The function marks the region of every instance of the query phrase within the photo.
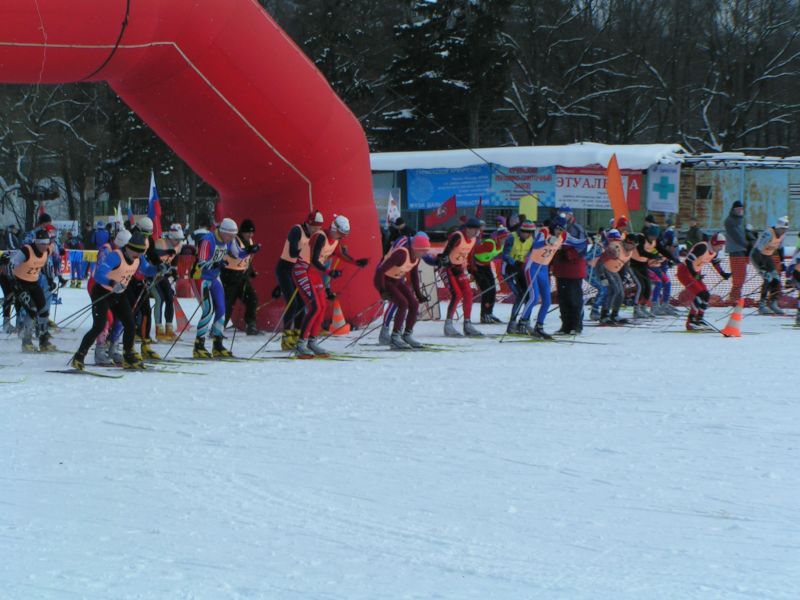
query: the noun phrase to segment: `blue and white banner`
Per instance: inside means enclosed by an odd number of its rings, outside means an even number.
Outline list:
[[[679,197],[680,166],[676,164],[658,164],[649,168],[647,174],[647,187],[646,206],[649,211],[654,211],[670,213],[678,213]]]

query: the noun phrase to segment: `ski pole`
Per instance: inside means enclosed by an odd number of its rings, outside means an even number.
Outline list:
[[[527,298],[531,289],[532,289],[536,279],[544,263],[538,263],[538,267],[534,276],[530,278],[530,283],[526,289],[525,293],[520,304],[520,310],[524,310]],[[501,336],[498,343],[503,343],[505,338],[508,334],[508,328]],[[527,270],[527,264],[525,268]]]
[[[88,305],[78,310],[62,320],[63,321],[56,323],[59,327],[63,324],[76,319],[80,316],[87,311],[91,311],[94,305],[95,305],[115,292],[112,289],[105,294],[96,300],[95,300]]]
[[[252,360],[258,354],[265,349],[270,342],[277,337],[279,331],[282,325],[282,321],[287,312],[292,305],[293,302],[298,293],[298,288],[295,288],[290,298],[278,319],[272,334],[263,345],[254,352],[248,360]]]
[[[195,309],[192,314],[189,318],[184,326],[178,334],[170,347],[162,359],[166,359],[170,353],[182,336],[185,331],[189,328],[191,320],[195,315],[202,305],[202,303],[198,303],[198,305]]]

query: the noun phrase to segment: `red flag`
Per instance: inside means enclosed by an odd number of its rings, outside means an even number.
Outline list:
[[[432,213],[425,215],[425,228],[432,228],[443,224],[452,218],[456,215],[456,196],[454,195],[445,201]]]
[[[479,202],[476,209],[475,214],[475,218],[476,218],[480,219],[482,215],[482,197],[483,196],[479,197]]]

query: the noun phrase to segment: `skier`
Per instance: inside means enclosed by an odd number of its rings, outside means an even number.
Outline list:
[[[671,266],[679,262],[678,254],[677,237],[673,228],[669,228],[660,235],[657,244],[658,251],[666,260],[655,266],[649,266],[648,274],[653,290],[651,299],[652,305],[652,311],[653,315],[678,316],[678,311],[670,304],[671,292],[671,281],[669,271]]]
[[[202,313],[197,328],[193,357],[202,359],[231,357],[232,353],[223,346],[223,330],[225,318],[225,302],[223,286],[220,280],[220,272],[228,255],[236,259],[258,252],[261,246],[255,245],[248,249],[242,248],[234,242],[238,229],[237,225],[231,218],[224,218],[215,232],[206,234],[201,237],[197,258],[197,265],[200,270],[202,306]],[[205,347],[205,338],[210,326],[213,342],[212,354]]]
[[[654,318],[653,314],[649,309],[652,293],[652,284],[649,269],[660,267],[666,259],[661,254],[657,247],[659,237],[661,232],[658,226],[651,224],[645,227],[644,234],[629,234],[628,238],[635,242],[635,246],[630,262],[631,270],[640,290],[638,301],[634,306],[633,318]]]
[[[448,306],[443,335],[453,337],[462,337],[453,325],[453,318],[460,302],[463,307],[464,318],[463,335],[477,337],[483,336],[471,322],[471,316],[473,296],[467,269],[470,256],[480,230],[481,224],[479,219],[471,217],[458,229],[449,236],[447,243],[440,255],[437,262],[441,278],[451,294],[451,300]]]
[[[599,324],[604,325],[617,325],[626,323],[627,319],[619,319],[619,312],[624,296],[624,290],[621,273],[630,260],[635,246],[633,240],[627,238],[623,240],[620,232],[614,228],[606,232],[607,245],[597,264],[599,283],[608,288],[601,310]]]
[[[503,322],[493,314],[494,307],[496,300],[496,289],[495,276],[491,264],[493,260],[503,252],[506,239],[510,234],[503,223],[498,221],[497,230],[489,236],[484,237],[480,242],[475,245],[472,255],[473,263],[473,276],[480,291],[481,307],[480,323],[485,324],[492,324]]]
[[[144,271],[137,271],[127,287],[127,292],[137,328],[137,332],[141,340],[141,354],[144,359],[159,360],[160,356],[151,346],[156,342],[150,336],[152,320],[152,307],[150,301],[150,294],[154,283],[152,279],[147,280]],[[168,250],[157,250],[151,239],[153,232],[153,222],[149,217],[144,216],[137,219],[131,233],[141,233],[145,241],[146,249],[145,253],[149,263],[156,265],[160,264],[162,256],[174,256],[174,251]]]
[[[273,297],[277,298],[283,295],[286,305],[283,314],[283,333],[280,346],[284,350],[293,350],[299,338],[304,314],[303,303],[298,296],[292,273],[295,263],[299,260],[303,260],[306,264],[310,263],[310,253],[309,244],[310,238],[324,226],[324,218],[322,213],[318,211],[312,211],[303,223],[294,225],[289,231],[279,260],[276,267],[276,273],[278,285],[273,292]]]
[[[106,325],[98,334],[95,340],[94,360],[96,365],[108,365],[115,364],[121,366],[123,362],[123,355],[119,345],[123,332],[123,324],[116,318],[110,308],[107,312]],[[116,250],[121,250],[130,240],[132,235],[130,231],[123,228],[116,232],[114,240],[103,244],[97,251],[95,267],[103,262],[108,256]],[[93,290],[98,286],[93,272],[87,283],[87,289],[91,301]]]
[[[337,215],[327,230],[321,229],[312,235],[309,241],[310,257],[308,262],[299,256],[293,268],[293,277],[294,283],[305,306],[305,312],[300,337],[295,346],[295,354],[300,358],[312,358],[316,356],[328,356],[328,352],[318,345],[316,339],[321,329],[327,306],[327,297],[323,280],[326,275],[332,279],[338,278],[342,274],[340,270],[330,268],[329,262],[332,256],[363,268],[368,264],[368,258],[353,259],[341,242],[350,232],[350,222],[344,215]]]
[[[686,323],[686,329],[689,331],[706,330],[711,328],[703,319],[704,313],[708,306],[710,299],[710,293],[703,281],[702,267],[710,263],[724,280],[730,279],[731,274],[722,269],[718,254],[725,246],[726,241],[724,233],[715,233],[708,242],[703,241],[695,244],[689,251],[684,261],[678,265],[677,272],[678,279],[685,287],[684,297],[686,301],[691,301],[690,310]]]
[[[256,274],[252,267],[252,255],[260,249],[260,244],[253,243],[253,237],[255,233],[255,226],[252,220],[244,218],[234,243],[240,248],[241,258],[225,257],[225,263],[221,272],[220,277],[225,293],[225,325],[232,318],[233,305],[238,298],[245,306],[245,317],[246,335],[258,335],[259,331],[256,322],[256,312],[258,305],[258,298],[249,279],[256,277]]]
[[[174,222],[161,238],[154,241],[152,257],[148,253],[148,259],[152,262],[158,261],[170,266],[167,276],[161,278],[152,286],[152,295],[154,300],[153,313],[157,341],[170,342],[176,338],[173,323],[175,313],[174,302],[175,293],[169,277],[177,278],[176,260],[182,249],[185,239],[182,226]]]
[[[70,266],[70,282],[69,287],[74,288],[80,288],[82,283],[83,273],[83,251],[84,247],[80,239],[74,236],[72,232],[68,230],[64,244],[64,248],[69,251],[68,254]]]
[[[391,302],[396,306],[393,329],[390,340],[390,347],[403,350],[424,348],[413,336],[413,328],[416,322],[420,303],[429,300],[421,290],[418,269],[419,261],[430,252],[430,241],[425,233],[418,233],[411,238],[410,246],[397,246],[390,251],[380,264],[375,274],[374,283],[382,298]],[[411,278],[411,287],[406,280],[407,276]]]
[[[601,270],[599,267],[599,261],[605,250],[606,236],[606,232],[601,229],[597,234],[591,236],[591,244],[588,249],[585,257],[588,270],[587,280],[591,286],[596,289],[596,294],[592,300],[592,306],[589,319],[595,321],[599,321],[603,304],[608,291],[608,285],[602,285],[599,278]]]
[[[153,277],[160,273],[164,273],[170,268],[164,264],[159,266],[151,265],[144,255],[147,248],[147,241],[141,232],[134,232],[123,246],[106,254],[98,264],[95,273],[95,284],[91,290],[93,324],[91,328],[83,338],[79,347],[71,361],[71,366],[78,370],[84,370],[85,366],[84,360],[89,349],[106,325],[108,310],[112,312],[117,320],[121,322],[124,329],[123,340],[123,356],[122,367],[126,369],[144,369],[142,358],[134,352],[135,325],[128,294],[125,293],[129,283],[138,270],[146,277]],[[118,236],[116,241],[123,242],[128,236]]]
[[[11,334],[15,332],[16,328],[11,321],[11,310],[15,303],[15,286],[13,276],[10,270],[10,261],[11,253],[8,249],[0,254],[0,284],[3,294],[3,305],[2,309],[3,315],[3,332],[7,334]]]
[[[48,352],[57,349],[50,341],[49,329],[49,309],[46,304],[43,290],[39,282],[41,274],[51,257],[51,241],[49,233],[43,229],[36,231],[34,243],[24,245],[13,253],[10,264],[10,271],[14,279],[16,288],[15,295],[18,314],[24,309],[28,317],[21,326],[22,352],[33,352],[37,351],[32,341],[32,335],[35,329],[39,343],[38,352]]]
[[[551,303],[551,290],[549,266],[555,255],[564,244],[567,238],[566,230],[567,222],[564,214],[560,214],[551,220],[550,227],[542,227],[536,234],[526,263],[527,300],[521,321],[523,329],[533,337],[541,339],[553,339],[544,330],[544,322]],[[534,308],[537,303],[541,304],[537,315],[536,324],[531,328],[530,319]]]
[[[566,237],[565,242],[555,255],[551,264],[552,272],[556,279],[558,303],[562,324],[557,334],[580,334],[583,329],[583,307],[584,301],[582,285],[584,279],[587,275],[587,263],[585,255],[588,243],[585,229],[577,223],[572,208],[563,204],[559,209],[559,214],[566,219]]]
[[[776,268],[774,256],[778,256],[782,264],[784,256],[783,241],[789,226],[788,216],[778,219],[773,227],[765,229],[759,236],[750,254],[750,259],[753,265],[757,268],[763,279],[759,308],[759,314],[766,315],[774,314],[779,315],[786,314],[778,305],[778,300],[781,288],[780,273]]]
[[[533,241],[533,235],[537,229],[532,221],[524,220],[518,227],[506,240],[502,256],[503,264],[502,274],[504,281],[508,284],[514,295],[514,302],[506,333],[524,333],[524,325],[517,322],[517,318],[526,297],[527,283],[525,276],[525,266]]]

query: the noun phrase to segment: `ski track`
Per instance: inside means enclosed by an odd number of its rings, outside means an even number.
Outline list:
[[[800,574],[800,508],[797,504],[798,410],[788,375],[799,332],[779,327],[782,319],[746,317],[743,329],[763,334],[729,340],[717,335],[654,335],[657,331],[681,329],[683,320],[662,319],[641,328],[587,328],[581,339],[611,344],[499,344],[497,339],[459,340],[441,338],[441,323],[420,323],[419,338],[465,350],[436,353],[393,353],[369,345],[345,349],[381,357],[373,361],[276,361],[175,366],[209,375],[129,373],[117,380],[43,373],[66,363],[69,355],[21,355],[17,338],[0,337],[1,362],[6,376],[26,376],[24,384],[4,384],[0,432],[0,598],[5,599],[451,599],[678,599],[795,598]],[[247,357],[267,339],[236,335],[234,352]],[[84,290],[64,290],[63,316],[86,303]],[[83,332],[63,331],[54,340],[61,349],[74,349]],[[352,337],[326,341],[331,350],[342,350]],[[189,348],[178,344],[172,354],[186,356]],[[559,325],[556,313],[548,319],[549,330]]]

